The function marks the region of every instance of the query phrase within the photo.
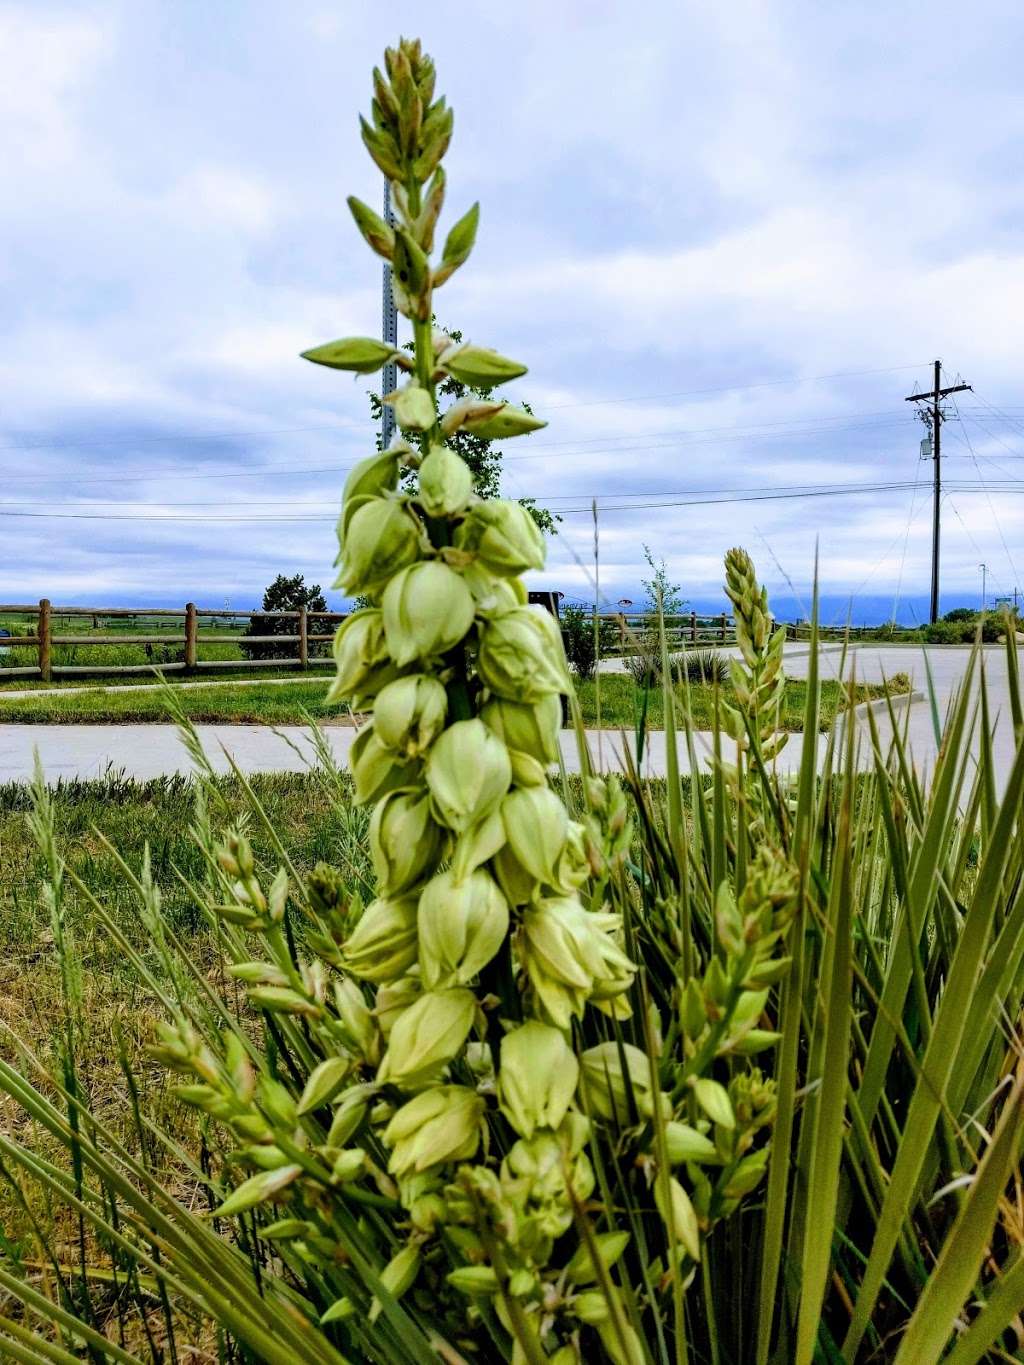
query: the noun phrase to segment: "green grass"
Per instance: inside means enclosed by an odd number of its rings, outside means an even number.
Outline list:
[[[346,711],[325,704],[326,680],[321,677],[263,687],[252,685],[184,688],[179,695],[187,716],[197,723],[302,724],[308,711],[322,724],[350,723]],[[166,706],[158,692],[119,692],[102,687],[71,695],[61,695],[59,688],[39,696],[0,701],[0,723],[72,724],[77,723],[156,723],[168,721]],[[601,722],[603,727],[632,729],[643,706],[643,692],[628,675],[603,674],[600,680]],[[715,696],[712,687],[690,685],[689,700],[693,727],[701,731],[715,728]],[[795,731],[801,729],[807,688],[803,681],[789,681],[786,686],[783,728]],[[834,680],[823,683],[820,729],[826,730],[843,703],[844,687]],[[589,682],[577,686],[585,726],[597,725],[597,683]],[[663,727],[663,699],[660,687],[648,694],[647,725],[655,730]],[[858,685],[857,701],[883,696],[885,688],[881,685]],[[895,693],[909,692],[909,679],[902,673],[890,680],[890,690]],[[685,705],[684,689],[676,689],[681,707]],[[722,691],[727,701],[732,695],[730,686]]]
[[[602,674],[599,679],[601,724],[603,728],[633,728],[644,708],[644,690],[636,685],[628,674]],[[694,730],[711,730],[715,728],[716,690],[708,685],[690,685],[688,690],[681,686],[676,687],[677,711],[680,716],[688,714]],[[782,727],[789,731],[801,731],[806,705],[806,683],[800,679],[786,682]],[[836,680],[821,683],[820,731],[827,731],[843,706],[847,688]],[[598,680],[577,684],[577,692],[585,724],[591,727],[597,723]],[[664,700],[660,683],[650,690],[646,697],[648,728],[661,729],[664,725]],[[854,697],[859,702],[884,696],[887,688],[880,684],[858,684]],[[888,691],[901,694],[910,692],[910,679],[901,672],[889,680]],[[730,684],[721,690],[722,700],[733,701],[733,693]]]

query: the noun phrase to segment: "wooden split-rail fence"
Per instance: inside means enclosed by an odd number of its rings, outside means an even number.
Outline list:
[[[21,677],[47,681],[78,676],[141,674],[153,672],[195,674],[211,671],[269,668],[305,670],[329,662],[329,642],[346,613],[301,609],[286,611],[206,609],[189,602],[182,608],[136,607],[57,607],[46,598],[35,604],[0,605],[0,680]],[[688,612],[665,617],[669,648],[728,645],[736,639],[733,618],[728,613],[708,614]],[[631,653],[651,630],[652,617],[642,611],[608,611],[600,613],[603,653]],[[103,650],[138,645],[150,656],[146,661],[128,662],[102,659]],[[203,658],[205,646],[233,645],[244,655],[240,658]],[[90,662],[76,662],[77,647],[88,647]],[[153,646],[169,648],[174,658],[152,656]],[[554,594],[535,594],[535,599],[554,599]],[[266,624],[268,633],[255,633]]]

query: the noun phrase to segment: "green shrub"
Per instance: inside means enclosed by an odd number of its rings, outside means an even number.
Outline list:
[[[561,608],[559,619],[567,660],[576,678],[581,681],[587,681],[593,677],[596,671],[598,642],[595,638],[593,612],[585,610],[582,606],[570,604]]]

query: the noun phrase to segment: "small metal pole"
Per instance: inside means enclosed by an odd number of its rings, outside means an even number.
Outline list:
[[[383,268],[382,327],[382,340],[393,347],[397,347],[397,315],[392,286],[392,270],[390,262],[385,261]],[[395,431],[394,409],[389,403],[382,406],[381,421],[381,449],[387,449],[393,439]],[[397,368],[393,361],[383,367],[383,394],[393,392],[397,385]],[[390,184],[385,178],[383,203],[384,217],[389,226],[394,224],[394,217],[391,206]]]

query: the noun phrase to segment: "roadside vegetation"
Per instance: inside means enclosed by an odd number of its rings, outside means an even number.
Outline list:
[[[322,726],[353,724],[349,709],[327,701],[325,680],[321,678],[263,684],[265,680],[237,685],[177,687],[175,695],[182,712],[194,723],[302,725],[311,717]],[[39,696],[0,699],[0,723],[51,724],[84,724],[168,723],[171,719],[165,697],[154,687],[140,692],[121,692],[100,687],[63,696],[58,688]],[[664,728],[664,708],[662,688],[638,685],[629,674],[605,673],[577,685],[577,695],[584,726],[632,730],[642,717],[650,730]],[[679,715],[688,715],[693,729],[708,731],[719,728],[721,703],[733,704],[736,696],[731,682],[677,684],[674,689]],[[783,730],[797,731],[802,728],[807,684],[797,679],[785,683],[779,724]],[[831,679],[822,683],[820,729],[827,729],[846,702],[850,689]],[[854,703],[885,696],[883,684],[858,684],[854,690]],[[889,680],[889,692],[895,696],[910,691],[909,676],[899,673]]]

